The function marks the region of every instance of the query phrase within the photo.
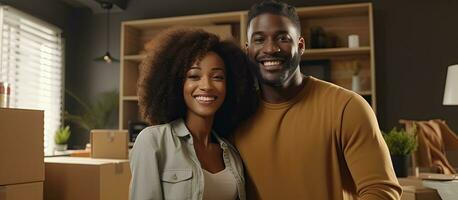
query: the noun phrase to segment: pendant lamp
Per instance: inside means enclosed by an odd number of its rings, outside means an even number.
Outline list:
[[[119,62],[119,59],[117,59],[112,56],[111,55],[109,51],[110,32],[109,26],[110,24],[110,11],[113,7],[113,3],[105,1],[101,1],[100,3],[102,8],[106,10],[106,18],[107,22],[106,29],[106,46],[107,44],[106,53],[102,56],[98,57],[93,60],[96,61],[102,61],[107,63],[118,62]]]

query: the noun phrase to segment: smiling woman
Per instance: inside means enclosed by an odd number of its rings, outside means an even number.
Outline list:
[[[184,99],[188,109],[187,116],[188,119],[192,117],[199,117],[204,118],[208,117],[212,118],[215,113],[225,100],[226,92],[225,65],[220,56],[213,52],[208,52],[200,62],[196,62],[188,71],[186,74],[183,90]]]
[[[160,34],[152,41],[146,57],[142,62],[138,87],[140,112],[146,120],[154,125],[143,130],[137,138],[131,153],[132,180],[131,185],[131,199],[226,199],[245,199],[245,185],[242,162],[234,147],[224,139],[231,135],[236,126],[248,118],[257,109],[257,99],[253,78],[248,70],[252,64],[249,59],[239,47],[232,42],[222,41],[215,35],[198,29],[182,28],[168,30]]]
[[[255,92],[254,83],[252,76],[248,70],[250,65],[253,65],[238,46],[232,42],[226,41],[220,41],[216,35],[208,33],[200,29],[182,28],[174,28],[165,31],[160,34],[149,43],[146,57],[143,61],[140,68],[138,86],[138,91],[140,110],[142,117],[151,124],[155,125],[167,123],[180,118],[184,118],[188,110],[184,101],[183,91],[184,81],[188,79],[186,76],[191,67],[196,67],[196,64],[203,63],[204,57],[209,51],[219,56],[225,67],[226,89],[227,97],[218,111],[215,115],[214,128],[221,134],[231,133],[236,124],[245,119],[256,109],[257,99]]]

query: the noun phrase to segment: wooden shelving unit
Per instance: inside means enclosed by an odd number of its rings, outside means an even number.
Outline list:
[[[345,47],[341,47],[337,48],[332,48],[312,49],[306,49],[302,58],[308,60],[312,59],[327,58],[337,56],[361,55],[369,55],[371,51],[371,48],[369,47],[348,48]]]
[[[138,96],[123,96],[123,100],[126,101],[138,101]]]
[[[330,81],[346,88],[351,89],[352,70],[348,68],[348,63],[357,61],[361,68],[361,91],[356,92],[366,98],[375,112],[376,106],[374,52],[372,7],[370,3],[353,4],[296,8],[301,19],[302,33],[307,43],[310,33],[310,27],[320,26],[327,32],[334,34],[338,38],[336,48],[306,49],[302,60],[329,60],[330,66]],[[121,38],[121,56],[119,129],[127,129],[128,121],[139,121],[137,89],[138,66],[144,57],[144,45],[149,41],[160,31],[172,26],[190,26],[199,27],[219,35],[223,38],[232,38],[239,42],[243,47],[246,43],[247,11],[221,13],[153,19],[128,21],[122,23]],[[347,48],[347,39],[350,34],[359,34],[360,48]]]
[[[311,44],[310,37],[312,28],[321,27],[324,32],[333,36],[335,40],[335,46],[332,48],[306,49],[301,60],[312,61],[327,61],[330,73],[329,81],[348,89],[352,89],[352,77],[355,70],[355,65],[359,65],[360,90],[356,92],[365,98],[372,107],[375,112],[376,110],[375,67],[373,29],[373,16],[371,3],[360,3],[356,4],[351,4],[298,8],[297,11],[301,21],[302,34],[307,44]],[[348,36],[354,34],[359,35],[359,47],[355,48],[348,48]]]
[[[357,93],[361,95],[362,96],[368,96],[372,95],[372,91],[365,90],[367,91],[358,91]]]
[[[146,55],[139,54],[137,55],[128,55],[124,56],[124,60],[127,61],[141,62],[145,56]]]

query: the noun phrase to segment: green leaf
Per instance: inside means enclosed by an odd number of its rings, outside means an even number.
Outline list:
[[[69,138],[71,134],[71,132],[69,126],[67,125],[66,127],[62,127],[58,128],[58,129],[55,134],[54,139],[55,143],[58,144],[67,144]]]

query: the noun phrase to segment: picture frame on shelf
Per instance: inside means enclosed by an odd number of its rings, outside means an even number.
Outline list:
[[[329,59],[323,59],[319,60],[305,60],[300,62],[300,67],[301,73],[307,76],[312,76],[321,80],[327,81],[330,82],[331,80],[331,72],[330,74],[331,68],[331,63]]]

